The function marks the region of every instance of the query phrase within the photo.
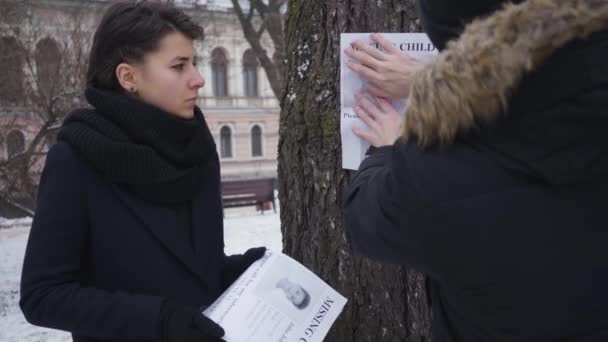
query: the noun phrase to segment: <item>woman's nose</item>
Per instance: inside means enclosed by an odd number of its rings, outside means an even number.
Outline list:
[[[204,87],[205,83],[205,81],[198,69],[194,68],[194,72],[190,81],[190,86],[193,88],[200,88]]]

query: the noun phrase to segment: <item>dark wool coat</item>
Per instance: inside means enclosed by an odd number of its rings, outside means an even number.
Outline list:
[[[459,341],[476,342],[608,341],[608,217],[606,208],[608,195],[608,8],[608,2],[588,0],[541,1],[529,0],[520,5],[508,7],[472,25],[416,77],[406,118],[405,137],[392,146],[377,149],[365,160],[354,177],[345,201],[345,222],[349,239],[355,252],[383,262],[412,266],[428,275],[433,316],[433,342]]]
[[[50,149],[41,181],[37,208],[27,248],[22,277],[20,304],[27,320],[34,324],[73,332],[75,342],[112,341],[157,341],[159,337],[159,313],[161,302],[165,297],[193,307],[211,304],[223,290],[221,272],[224,262],[223,222],[220,192],[219,162],[216,154],[202,176],[206,180],[201,191],[192,202],[192,242],[181,229],[176,229],[178,217],[173,209],[148,203],[130,195],[107,181],[93,169],[66,142],[59,142]]]

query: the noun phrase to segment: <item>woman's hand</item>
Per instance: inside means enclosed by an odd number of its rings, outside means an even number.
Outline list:
[[[161,342],[221,342],[225,332],[222,327],[202,314],[202,310],[196,308],[184,306],[171,300],[165,299],[161,304],[159,325],[160,323]]]
[[[392,99],[403,99],[408,97],[412,78],[415,72],[425,65],[424,64],[395,48],[392,43],[384,38],[379,34],[375,33],[371,35],[371,39],[379,44],[385,51],[381,51],[360,41],[353,42],[353,46],[357,49],[350,48],[345,51],[345,54],[357,62],[349,61],[347,63],[348,67],[361,76],[365,78],[370,82],[365,90],[376,96]]]
[[[376,98],[379,108],[366,97],[357,93],[355,96],[357,100],[354,110],[361,120],[369,127],[369,132],[357,127],[353,127],[353,132],[361,138],[369,142],[372,146],[379,147],[394,144],[396,140],[401,136],[403,121],[401,116],[385,98]]]
[[[232,255],[225,258],[224,266],[222,270],[222,280],[224,289],[226,289],[235,281],[256,261],[264,256],[267,249],[264,247],[258,247],[247,250],[243,255]]]

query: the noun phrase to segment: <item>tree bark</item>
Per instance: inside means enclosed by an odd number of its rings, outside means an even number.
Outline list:
[[[341,32],[404,32],[420,30],[412,0],[338,0],[316,1],[290,0],[286,25],[286,58],[285,89],[281,101],[279,156],[279,197],[281,205],[281,226],[285,252],[303,263],[349,299],[347,306],[326,341],[430,341],[430,314],[426,299],[423,276],[414,272],[397,266],[381,265],[352,255],[344,234],[341,209],[343,195],[351,175],[341,168],[339,72],[339,40]]]

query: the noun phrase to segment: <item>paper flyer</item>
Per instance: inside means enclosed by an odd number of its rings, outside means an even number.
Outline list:
[[[355,135],[352,130],[355,125],[367,129],[366,125],[359,119],[353,109],[355,102],[354,92],[359,92],[365,95],[365,87],[368,81],[357,74],[345,64],[350,58],[345,54],[345,50],[356,40],[363,41],[381,50],[383,49],[370,39],[370,33],[342,33],[340,39],[340,79],[341,101],[341,121],[342,157],[342,165],[343,169],[357,170],[369,147],[369,144]],[[425,33],[380,33],[384,38],[390,41],[401,51],[418,60],[427,60],[433,57],[438,52]],[[405,99],[392,101],[393,106],[403,114],[406,104]]]
[[[317,276],[302,265],[286,255],[268,250],[263,258],[257,261],[213,304],[203,312],[207,316],[224,328],[226,334],[223,339],[228,342],[321,342],[345,306],[347,300]]]

